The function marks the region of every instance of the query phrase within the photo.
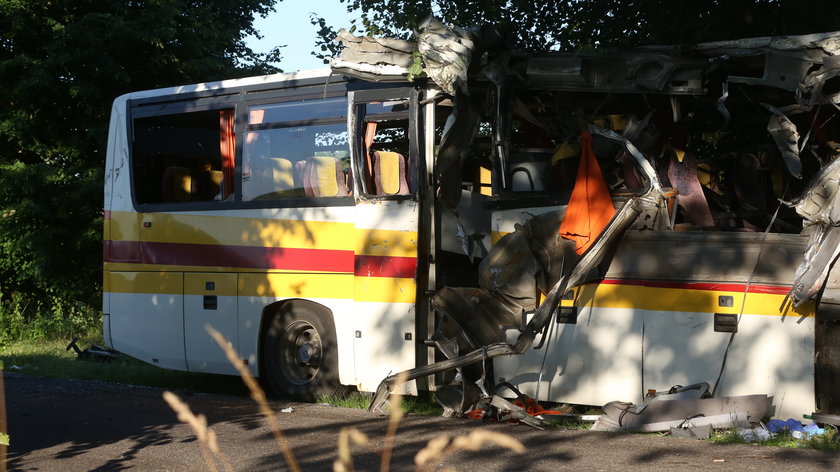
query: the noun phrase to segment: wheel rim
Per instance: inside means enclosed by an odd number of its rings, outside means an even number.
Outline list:
[[[309,323],[302,321],[295,321],[286,327],[280,342],[280,369],[283,376],[288,382],[297,385],[303,385],[312,381],[319,372],[322,360],[322,345],[320,333]]]

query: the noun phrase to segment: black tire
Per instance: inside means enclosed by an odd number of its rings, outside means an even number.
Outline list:
[[[276,395],[293,397],[311,400],[317,394],[333,395],[340,387],[338,376],[338,361],[335,328],[329,311],[316,303],[295,299],[280,306],[269,321],[265,331],[262,350],[264,371],[270,388]]]

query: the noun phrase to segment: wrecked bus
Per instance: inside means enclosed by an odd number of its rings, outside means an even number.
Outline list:
[[[114,100],[106,165],[105,205],[104,322],[106,342],[119,351],[167,369],[236,374],[204,328],[208,325],[221,332],[251,371],[278,393],[309,396],[345,385],[376,393],[375,404],[396,387],[407,393],[433,389],[445,407],[461,413],[507,385],[542,401],[598,405],[614,400],[639,401],[648,390],[708,381],[715,396],[762,393],[773,397],[772,416],[838,413],[839,283],[832,266],[839,250],[835,201],[839,183],[840,101],[840,33],[708,43],[695,46],[524,55],[476,38],[493,34],[449,28],[432,20],[424,24],[413,41],[341,36],[345,48],[327,70],[274,75],[132,93]],[[419,52],[427,77],[407,77]],[[397,386],[395,372],[407,371],[408,382]]]

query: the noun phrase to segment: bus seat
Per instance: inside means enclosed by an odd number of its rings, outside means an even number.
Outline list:
[[[290,160],[283,158],[268,158],[268,175],[274,187],[274,191],[285,191],[295,188],[294,169]]]
[[[185,167],[175,166],[171,166],[166,168],[163,175],[163,179],[161,191],[162,201],[167,202],[183,202],[191,200],[192,188],[192,177],[189,169]]]
[[[303,170],[303,184],[305,191],[307,197],[320,197],[345,196],[349,194],[346,184],[345,175],[341,167],[340,161],[334,157],[326,156],[316,156],[307,160]]]
[[[682,162],[678,160],[675,153],[671,153],[670,159],[667,170],[667,174],[672,186],[678,191],[677,202],[684,209],[686,222],[698,227],[711,227],[715,225],[709,205],[702,188],[697,171],[698,162],[694,154],[689,152],[684,155]]]
[[[198,196],[201,201],[210,201],[215,199],[220,193],[223,180],[223,172],[219,170],[204,170],[199,173],[196,180],[198,180]]]
[[[376,190],[376,195],[380,196],[387,195],[409,195],[409,190],[406,175],[406,166],[405,157],[401,154],[389,151],[376,151],[372,153],[374,179]]]

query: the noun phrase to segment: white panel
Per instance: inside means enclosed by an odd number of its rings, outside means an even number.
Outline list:
[[[644,355],[644,389],[664,390],[676,385],[688,385],[705,381],[713,385],[720,369],[724,351],[730,337],[730,333],[714,332],[713,314],[707,313],[649,311],[644,314],[644,334],[645,338]]]
[[[114,309],[110,315],[111,332],[113,343],[113,348],[127,355],[164,368],[183,370],[187,368],[184,355],[184,343],[182,295],[166,294],[144,294],[110,293]]]
[[[359,202],[356,207],[355,222],[355,227],[363,229],[399,230],[410,231],[417,231],[418,225],[418,203],[413,200],[387,200],[389,201],[367,202]]]
[[[380,382],[389,375],[415,367],[415,341],[417,337],[415,330],[415,304],[405,303],[378,303],[356,302],[354,317],[354,330],[360,334],[354,341],[356,376],[356,385],[360,391],[375,391]],[[416,385],[411,381],[401,393],[416,394]],[[410,339],[406,339],[406,334],[410,335]]]
[[[727,359],[726,367],[718,395],[766,394],[774,396],[774,416],[782,418],[802,418],[802,414],[815,412],[814,373],[814,331],[815,323],[813,317],[743,315]]]
[[[230,362],[222,349],[206,330],[206,326],[210,326],[222,334],[234,350],[238,350],[237,309],[236,289],[237,285],[237,274],[209,273],[186,273],[184,277],[187,295],[184,296],[184,316],[185,346],[188,369],[192,372],[197,372],[238,375],[237,370]],[[204,297],[215,297],[215,308],[205,308]],[[207,289],[207,282],[214,284],[212,289]],[[197,288],[200,294],[192,294]]]
[[[494,366],[496,377],[503,377],[527,395],[534,396],[543,358],[547,356],[540,389],[540,400],[590,405],[602,405],[612,400],[637,401],[641,399],[642,325],[642,315],[634,310],[622,309],[601,309],[596,312],[587,307],[580,308],[577,324],[555,324],[547,348],[533,349],[524,355],[496,358]]]
[[[216,210],[186,211],[179,211],[171,214],[180,215],[215,216],[232,217],[246,219],[270,219],[300,221],[315,221],[332,222],[354,224],[355,208],[351,205],[345,206],[315,207],[262,208],[256,209]]]

